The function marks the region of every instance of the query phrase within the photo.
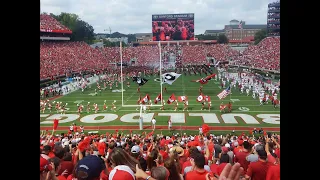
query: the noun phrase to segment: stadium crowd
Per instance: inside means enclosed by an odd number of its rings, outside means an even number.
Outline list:
[[[199,131],[199,135],[174,134],[170,137],[159,134],[148,133],[134,134],[130,130],[130,134],[124,134],[117,131],[111,134],[107,132],[105,135],[91,134],[86,135],[76,128],[66,134],[58,134],[42,131],[40,138],[40,179],[53,180],[75,179],[82,180],[96,180],[100,179],[107,180],[132,180],[136,179],[179,180],[202,180],[225,179],[236,180],[241,179],[280,180],[280,135],[273,134],[254,129],[247,134],[243,133],[238,136],[231,133],[224,136],[217,136]]]
[[[244,50],[240,56],[236,57],[231,64],[238,65],[247,66],[255,68],[260,68],[270,70],[274,70],[279,71],[280,69],[280,37],[268,37],[264,39],[257,45],[252,45],[248,46],[248,48]]]
[[[66,30],[70,31],[70,29],[63,25],[54,18],[52,16],[45,14],[40,14],[40,29],[47,30]]]
[[[65,74],[73,71],[75,72],[79,72],[87,70],[100,70],[108,67],[110,65],[106,61],[104,56],[102,52],[98,49],[91,48],[89,45],[84,42],[40,42],[40,79],[43,79],[54,76],[65,75]]]

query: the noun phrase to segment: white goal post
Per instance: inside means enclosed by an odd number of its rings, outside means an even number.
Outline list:
[[[126,105],[124,104],[124,100],[123,91],[124,93],[123,84],[124,80],[123,73],[123,68],[122,63],[123,65],[122,50],[122,41],[120,41],[120,63],[121,85],[121,95],[122,107],[136,107],[140,106],[140,110],[141,112],[142,108],[143,105],[134,104],[132,105]],[[158,41],[159,53],[159,59],[160,67],[159,65],[160,71],[160,87],[161,99],[162,99],[163,99],[163,95],[162,80],[162,62],[161,49],[161,45],[160,41]],[[161,100],[161,102],[160,100],[161,104],[155,104],[157,105],[152,104],[152,107],[161,107],[163,105],[163,101]],[[142,114],[140,111],[140,115]]]

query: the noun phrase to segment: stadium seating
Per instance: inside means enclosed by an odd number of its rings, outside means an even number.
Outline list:
[[[49,30],[66,30],[70,31],[70,29],[63,25],[54,18],[52,16],[45,14],[41,14],[40,17],[40,29]]]
[[[237,57],[232,63],[235,65],[250,66],[248,67],[259,68],[269,70],[274,70],[279,71],[280,69],[280,37],[269,37],[264,39],[257,45],[252,45],[243,51],[242,56]]]
[[[257,45],[251,45],[239,56],[239,51],[232,49],[230,46],[221,44],[210,45],[182,46],[162,46],[162,59],[164,63],[169,61],[169,55],[172,55],[176,57],[176,67],[180,67],[183,65],[190,65],[207,64],[207,57],[212,57],[219,61],[226,61],[231,58],[234,60],[230,63],[236,65],[241,65],[270,70],[280,70],[280,37],[268,37],[263,40]],[[87,70],[101,70],[109,67],[110,63],[120,62],[120,47],[109,47],[98,49],[91,48],[89,45],[84,42],[40,42],[40,78],[42,79],[54,76],[63,75],[69,72],[77,72]],[[135,66],[155,66],[159,61],[159,50],[157,46],[140,46],[136,47],[123,47],[123,62],[128,64],[131,60],[135,60]]]
[[[80,72],[86,70],[99,70],[104,69],[109,66],[103,53],[98,49],[91,48],[89,45],[84,42],[40,42],[40,79],[48,78],[48,77],[64,75],[70,72]]]

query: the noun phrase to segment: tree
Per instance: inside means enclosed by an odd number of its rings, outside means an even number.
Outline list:
[[[62,12],[60,15],[55,15],[51,13],[50,15],[60,22],[62,24],[67,27],[73,32],[70,39],[72,41],[84,41],[88,43],[92,43],[94,39],[94,31],[93,27],[86,22],[80,19],[78,15],[69,13]]]
[[[267,29],[261,29],[261,30],[256,32],[254,37],[255,43],[256,44],[257,44],[262,40],[265,38],[266,38],[267,31],[265,30]]]
[[[219,34],[217,41],[217,43],[221,44],[225,44],[228,43],[228,39],[225,34]]]
[[[120,42],[112,42],[108,40],[104,39],[103,40],[104,47],[119,47],[120,46]],[[123,42],[122,43],[122,47],[127,47],[127,44]]]
[[[208,35],[200,34],[195,36],[195,37],[199,39],[197,40],[217,40],[217,36]]]

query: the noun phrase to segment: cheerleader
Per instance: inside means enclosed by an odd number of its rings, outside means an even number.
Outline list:
[[[177,100],[175,100],[174,111],[177,111],[178,107],[178,103]]]
[[[88,102],[87,107],[86,111],[87,109],[87,113],[90,113],[90,102]]]
[[[183,100],[184,106],[183,112],[184,111],[186,110],[189,111],[188,108],[188,101],[187,100]]]
[[[103,111],[106,111],[107,109],[106,100],[104,100]]]
[[[114,100],[112,104],[112,109],[115,113],[116,111],[116,105],[115,107],[116,100]]]
[[[98,104],[94,104],[93,106],[94,106],[95,113],[97,113],[99,109],[98,106]]]

